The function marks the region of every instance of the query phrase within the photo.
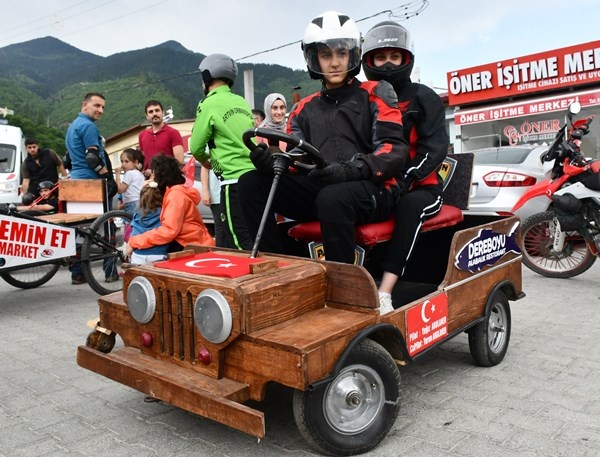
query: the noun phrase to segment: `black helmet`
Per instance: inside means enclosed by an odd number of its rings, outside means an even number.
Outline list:
[[[328,11],[313,19],[306,29],[301,45],[307,65],[309,73],[312,79],[323,79],[323,73],[318,60],[318,51],[321,46],[327,46],[331,48],[342,46],[348,49],[349,54],[348,77],[356,76],[360,71],[361,35],[355,22],[346,15],[333,11]]]
[[[205,87],[205,93],[208,93],[208,86],[212,83],[214,79],[220,79],[225,81],[231,88],[235,82],[238,72],[237,65],[231,57],[223,54],[213,54],[204,58],[201,62],[199,67]]]
[[[409,32],[405,28],[393,21],[384,21],[371,28],[364,37],[362,61],[363,70],[366,76],[370,80],[385,80],[394,85],[400,84],[409,80],[414,64],[414,54],[413,43]],[[389,62],[379,68],[373,65],[373,51],[379,49],[389,48],[400,49],[403,54],[403,61],[401,65],[394,65]]]
[[[54,187],[54,183],[50,181],[41,181],[38,186],[39,190],[46,189],[51,189]]]

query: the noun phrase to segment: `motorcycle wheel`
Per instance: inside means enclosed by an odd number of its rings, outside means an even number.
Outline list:
[[[547,277],[556,278],[567,278],[574,277],[583,273],[593,266],[596,258],[589,249],[585,240],[577,231],[566,232],[566,237],[563,249],[559,252],[553,250],[553,237],[554,227],[557,222],[553,210],[533,215],[524,221],[521,228],[522,236],[522,245],[523,263],[534,272]]]

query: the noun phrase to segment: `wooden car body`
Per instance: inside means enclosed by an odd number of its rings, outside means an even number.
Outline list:
[[[262,253],[248,274],[232,278],[178,271],[155,266],[133,266],[125,271],[123,291],[99,298],[99,321],[86,346],[79,346],[77,359],[79,365],[169,403],[258,437],[265,436],[264,414],[245,405],[246,400],[263,400],[267,383],[275,382],[300,391],[317,389],[336,376],[352,348],[367,338],[380,344],[399,366],[409,363],[433,347],[483,321],[489,311],[489,298],[499,289],[512,301],[522,296],[520,251],[517,246],[519,219],[510,217],[486,220],[466,218],[460,225],[422,235],[399,294],[404,298],[395,311],[380,316],[376,283],[365,267]],[[194,315],[197,297],[207,289],[216,291],[227,301],[231,314],[231,329],[223,342],[211,343],[199,331]],[[133,318],[127,303],[129,287],[136,277],[144,277],[156,295],[156,309],[146,324]],[[246,259],[249,253],[193,245],[186,254],[209,255],[215,258]],[[112,346],[103,347],[94,336],[104,338],[118,333],[124,344],[111,352]]]

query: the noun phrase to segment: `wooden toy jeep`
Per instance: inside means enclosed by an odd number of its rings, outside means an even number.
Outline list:
[[[296,257],[257,253],[261,229],[251,253],[198,246],[192,246],[165,261],[126,269],[123,291],[99,298],[100,317],[85,345],[78,348],[78,365],[166,402],[260,438],[265,436],[265,419],[263,413],[243,404],[249,400],[264,400],[267,383],[277,383],[294,389],[293,408],[298,429],[311,446],[324,454],[351,455],[366,452],[384,439],[397,418],[401,395],[400,368],[457,334],[468,332],[470,352],[481,367],[500,364],[508,348],[511,326],[510,300],[522,298],[519,218],[464,217],[459,208],[448,206],[426,222],[401,281],[393,292],[395,311],[380,315],[376,282],[367,267]],[[362,240],[373,256],[391,234],[389,221],[357,227],[356,240]],[[290,135],[258,128],[243,134],[247,147],[253,147],[248,138],[255,135],[290,144],[320,162],[318,150]],[[297,154],[276,153],[273,159],[274,178],[271,194],[290,162],[302,167]],[[294,238],[306,240],[318,237],[318,224],[299,223],[292,232]],[[468,199],[471,168],[459,188]],[[117,333],[125,346],[113,351]],[[452,174],[449,166],[440,171]],[[268,215],[269,202],[262,219]]]
[[[123,290],[99,298],[99,320],[84,346],[78,347],[77,364],[163,401],[260,438],[265,436],[264,414],[243,404],[248,400],[263,401],[267,384],[273,382],[294,388],[293,411],[300,432],[313,447],[324,454],[345,455],[363,453],[383,441],[397,417],[401,396],[400,369],[435,346],[460,333],[468,332],[470,352],[481,367],[495,365],[503,359],[509,343],[511,324],[509,301],[523,297],[521,281],[521,256],[517,241],[519,221],[516,217],[486,220],[466,217],[461,223],[422,234],[408,272],[399,287],[394,311],[380,316],[376,283],[365,267],[295,257],[262,254],[252,259],[244,252],[194,246],[165,261],[149,266],[136,266],[125,270]],[[125,345],[113,351],[116,334]]]

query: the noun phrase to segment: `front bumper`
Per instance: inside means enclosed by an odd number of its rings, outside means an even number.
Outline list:
[[[265,422],[263,413],[241,404],[249,399],[249,389],[247,385],[228,379],[214,379],[178,366],[173,365],[143,354],[136,348],[127,347],[106,354],[84,346],[79,346],[77,354],[78,365],[151,396],[193,413],[231,427],[259,438],[265,437]]]

